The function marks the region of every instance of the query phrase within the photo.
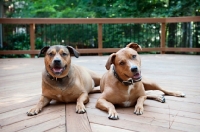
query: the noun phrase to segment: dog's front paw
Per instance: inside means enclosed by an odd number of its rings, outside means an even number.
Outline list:
[[[136,106],[134,112],[134,114],[138,115],[142,115],[143,114],[143,110],[144,110],[143,106]]]
[[[27,116],[32,116],[36,115],[40,112],[41,112],[42,109],[37,107],[35,107],[31,109],[27,112]]]
[[[160,96],[157,96],[156,100],[162,103],[165,103],[165,97],[162,95],[158,95]]]
[[[118,120],[119,118],[119,117],[116,111],[114,110],[109,110],[109,113],[108,118],[112,120]]]
[[[80,114],[84,114],[86,111],[85,107],[82,103],[82,106],[81,104],[77,104],[76,107],[76,113]]]

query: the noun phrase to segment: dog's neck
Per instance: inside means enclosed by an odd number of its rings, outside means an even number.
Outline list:
[[[126,81],[122,80],[117,73],[114,66],[113,66],[113,73],[115,77],[118,79],[118,81],[120,81],[123,84],[126,85],[126,86],[133,85],[135,83],[139,81],[135,81],[131,78]],[[140,81],[140,80],[139,80]]]
[[[47,70],[46,69],[47,77],[48,77],[52,80],[56,81],[60,81],[60,83],[63,79],[68,78],[68,75],[61,78],[53,77],[52,74],[51,76]]]

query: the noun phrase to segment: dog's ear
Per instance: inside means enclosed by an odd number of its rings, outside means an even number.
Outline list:
[[[46,54],[47,50],[51,47],[50,46],[46,46],[41,49],[39,54],[38,55],[38,59],[41,55],[42,54]]]
[[[132,43],[130,43],[125,47],[131,48],[137,51],[138,47],[141,51],[142,50],[141,46],[136,43],[130,42]]]
[[[109,57],[107,61],[105,66],[108,71],[110,69],[111,63],[112,65],[116,56],[115,52],[114,54],[113,52]]]
[[[72,47],[71,46],[67,46],[68,51],[69,49],[70,54],[74,54],[74,55],[77,59],[79,56],[79,52]]]

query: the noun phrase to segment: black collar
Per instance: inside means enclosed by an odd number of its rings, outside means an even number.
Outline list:
[[[64,78],[68,77],[68,75],[62,78],[57,78],[50,75],[46,69],[47,74],[47,78],[48,77],[52,80],[58,81],[62,81]]]
[[[114,65],[113,68],[113,73],[116,78],[123,84],[127,86],[132,85],[134,83],[141,81],[142,78],[138,80],[135,81],[131,78],[126,81],[123,81],[119,76],[116,71]]]

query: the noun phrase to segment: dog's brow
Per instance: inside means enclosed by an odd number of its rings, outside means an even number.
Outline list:
[[[60,48],[59,53],[67,53],[67,51],[63,49],[61,49]]]
[[[55,53],[56,52],[55,49],[51,49],[47,52],[50,53]]]

